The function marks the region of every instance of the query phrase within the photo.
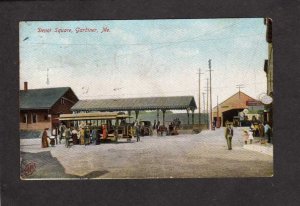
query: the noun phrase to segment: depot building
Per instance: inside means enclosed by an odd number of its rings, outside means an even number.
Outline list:
[[[225,126],[225,121],[234,122],[235,119],[236,120],[238,121],[246,119],[251,120],[254,118],[258,120],[262,121],[264,112],[264,105],[259,101],[240,91],[230,97],[213,108],[213,121],[217,122],[217,117],[219,117],[220,126]],[[246,111],[248,112],[243,112]]]

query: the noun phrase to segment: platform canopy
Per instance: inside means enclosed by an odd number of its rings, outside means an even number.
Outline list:
[[[115,119],[130,118],[130,116],[125,114],[121,112],[94,112],[92,113],[85,113],[67,114],[61,114],[59,118],[57,118],[61,121],[70,121],[87,120],[100,120]]]
[[[71,109],[73,112],[90,111],[110,111],[108,112],[115,111],[129,111],[152,110],[189,110],[194,111],[197,107],[195,100],[193,96],[171,96],[169,97],[154,97],[132,98],[106,99],[83,100],[79,100]]]

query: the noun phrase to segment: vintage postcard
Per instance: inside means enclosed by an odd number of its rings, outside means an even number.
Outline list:
[[[20,111],[20,176],[21,180],[68,179],[123,179],[180,178],[273,177],[273,67],[272,18],[260,18],[192,19],[130,20],[54,21],[24,21],[19,23],[20,79],[19,107]]]

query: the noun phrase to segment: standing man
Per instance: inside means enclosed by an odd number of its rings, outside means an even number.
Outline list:
[[[95,125],[94,125],[92,129],[92,139],[91,143],[94,143],[96,146],[97,140],[97,129]]]
[[[153,133],[154,135],[157,134],[156,125],[157,125],[156,120],[154,120],[153,127]]]
[[[84,143],[85,145],[89,145],[90,143],[90,130],[88,126],[86,126],[84,130]]]
[[[140,126],[137,120],[135,122],[135,127],[137,139],[137,142],[141,141],[140,140]]]
[[[264,126],[264,127],[265,136],[267,136],[268,142],[269,143],[271,143],[271,129],[270,125],[266,122]]]
[[[64,123],[60,123],[59,130],[58,134],[59,132],[59,142],[61,145],[61,139],[62,141],[64,134],[65,136],[65,128],[66,130],[65,125],[62,124]]]
[[[265,135],[264,132],[264,125],[260,122],[258,126],[259,126],[259,133],[260,141],[262,142],[263,139]]]
[[[65,130],[65,146],[68,148],[70,146],[70,142],[69,141],[71,137],[71,131],[69,127],[68,126]]]
[[[228,150],[232,150],[232,141],[233,133],[233,129],[230,123],[227,123],[226,126],[225,133],[225,137],[227,142]]]

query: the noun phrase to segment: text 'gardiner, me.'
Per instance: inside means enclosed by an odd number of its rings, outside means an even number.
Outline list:
[[[74,29],[66,28],[53,28],[55,29],[49,28],[37,28],[37,32],[46,33],[56,32],[57,33],[98,33],[100,31],[100,33],[103,33],[110,32],[110,29],[106,26],[101,29],[102,30],[96,29],[98,28],[93,28],[83,27],[85,28],[78,27]]]

